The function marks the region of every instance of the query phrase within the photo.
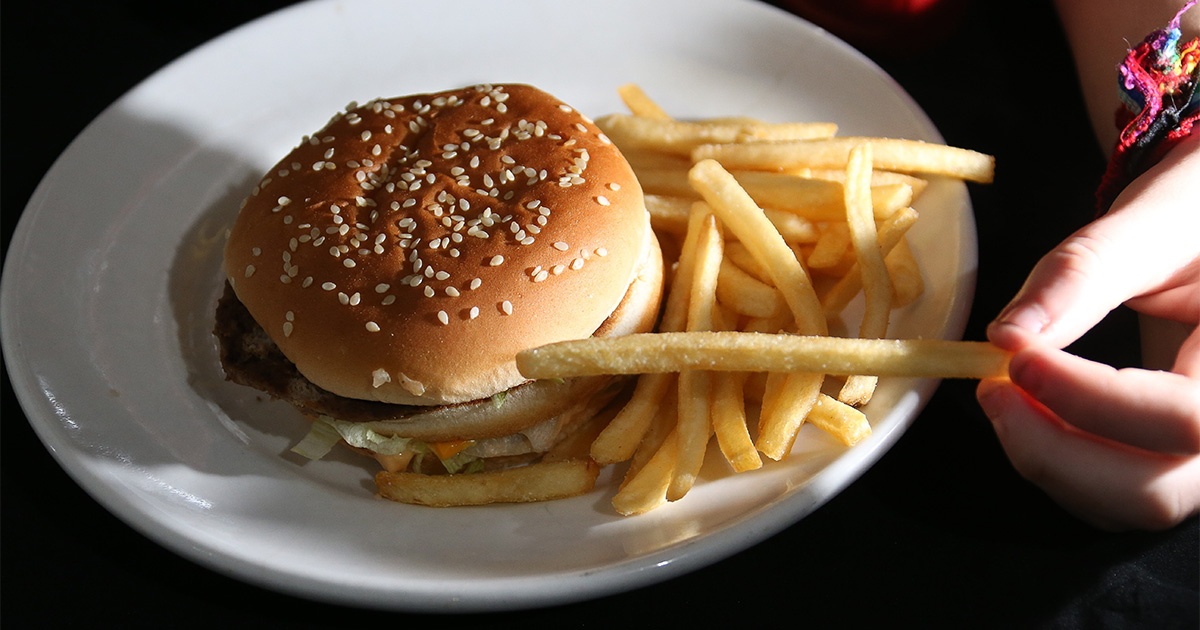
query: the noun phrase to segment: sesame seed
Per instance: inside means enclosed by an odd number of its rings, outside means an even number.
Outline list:
[[[595,250],[595,252],[598,256],[603,257],[607,256],[608,252],[606,248],[602,247],[600,247]]]
[[[245,277],[247,278],[251,277],[254,273],[256,269],[254,265],[247,265],[245,272]]]
[[[609,206],[611,205],[608,199],[604,196],[596,196],[596,200],[599,205],[605,206]]]
[[[469,318],[473,320],[479,316],[480,310],[477,306],[472,306],[469,312]]]
[[[561,251],[566,251],[569,249],[569,245],[567,243],[560,241],[553,243],[553,247]]]
[[[511,302],[505,299],[500,305],[502,312],[506,315],[511,315],[513,311],[513,306]]]
[[[282,328],[285,337],[289,337],[292,333],[294,328],[294,324],[290,321],[284,323]]]
[[[490,266],[496,267],[501,265],[504,261],[504,257],[501,255],[494,255],[489,262]]]
[[[424,288],[423,292],[426,297],[434,297],[435,291],[432,286],[426,285]]]
[[[337,288],[336,284],[332,282],[326,282],[321,285],[323,289],[327,291],[331,291]]]
[[[384,369],[380,368],[373,371],[372,374],[372,381],[373,387],[377,388],[386,383],[391,382],[390,374]]]
[[[444,325],[449,325],[449,317],[447,313],[443,310],[437,313],[437,317],[440,322]]]
[[[469,285],[469,288],[472,290],[478,289],[482,283],[481,279],[477,277],[472,280]]]
[[[541,282],[547,279],[549,273],[545,270],[540,270],[533,278],[533,282]]]
[[[366,330],[370,332],[378,332],[381,330],[379,325],[373,321],[368,321],[365,325]]]

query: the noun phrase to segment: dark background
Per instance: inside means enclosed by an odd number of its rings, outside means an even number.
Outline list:
[[[60,469],[34,435],[15,401],[5,372],[0,470],[3,538],[1,622],[10,627],[109,626],[132,627],[378,627],[417,624],[439,627],[641,626],[644,618],[704,621],[704,628],[734,623],[822,627],[913,623],[925,626],[1198,628],[1198,520],[1163,533],[1102,534],[1071,518],[1012,471],[974,399],[972,382],[946,382],[902,440],[858,481],[809,517],[756,546],[695,573],[628,593],[573,605],[515,613],[438,617],[387,613],[308,602],[238,582],[182,559],[142,537],[96,504]],[[918,51],[899,44],[867,51],[919,102],[951,144],[993,153],[998,161],[998,183],[971,189],[980,235],[979,287],[966,338],[982,340],[985,323],[1008,301],[1038,257],[1092,216],[1092,195],[1103,166],[1074,81],[1072,63],[1049,2],[975,2],[941,41],[922,35]],[[211,1],[186,7],[168,2],[10,2],[3,3],[2,206],[4,244],[39,180],[75,135],[108,105],[163,65],[209,39],[288,2]],[[1081,354],[1120,366],[1138,364],[1135,316],[1120,309],[1073,349]]]

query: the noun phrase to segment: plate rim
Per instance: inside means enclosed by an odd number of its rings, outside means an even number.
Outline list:
[[[382,605],[376,596],[351,597],[353,589],[333,594],[317,589],[318,581],[307,584],[291,579],[279,581],[280,574],[266,567],[197,543],[194,539],[186,538],[162,521],[133,518],[144,513],[135,501],[119,494],[83,461],[69,457],[71,447],[41,414],[53,414],[33,375],[20,368],[25,351],[15,330],[18,318],[12,317],[18,300],[9,291],[21,266],[16,256],[28,247],[36,212],[30,212],[45,195],[53,175],[131,95],[194,55],[203,54],[234,34],[256,27],[285,13],[308,10],[317,5],[335,3],[331,0],[313,0],[284,8],[237,27],[180,56],[146,78],[101,111],[63,150],[34,190],[12,234],[5,260],[0,296],[0,336],[3,340],[3,354],[13,391],[37,437],[71,478],[102,506],[127,525],[163,547],[223,575],[298,596],[335,603],[408,610],[453,611],[513,610],[589,599],[641,587],[672,578],[738,552],[795,523],[795,516],[776,520],[743,541],[720,548],[700,544],[711,537],[733,537],[748,525],[737,524],[639,558],[632,558],[601,570],[610,580],[598,588],[596,576],[590,576],[591,583],[565,598],[561,593],[523,596],[506,603],[483,598],[433,602],[404,601],[397,606]],[[858,467],[849,479],[809,508],[793,508],[805,516],[821,506],[864,473],[895,444],[937,388],[937,380],[930,380],[916,411],[877,448],[861,456],[870,462]],[[924,111],[899,84],[870,59],[824,31],[774,6],[755,4],[807,25],[888,81],[937,138],[941,137]],[[975,291],[975,273],[962,277],[955,298],[966,304],[954,310],[946,334],[961,338]],[[974,219],[969,197],[964,195],[965,203],[960,220],[965,222],[961,232],[971,238],[959,240],[963,258],[976,266],[978,257]],[[644,558],[671,555],[669,560],[644,567]],[[513,598],[515,594],[506,592],[495,598]],[[688,553],[667,552],[692,547]],[[588,572],[571,571],[582,578]]]

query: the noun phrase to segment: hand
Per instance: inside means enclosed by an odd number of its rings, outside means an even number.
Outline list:
[[[1023,288],[987,331],[994,344],[1015,352],[1010,365],[1010,379],[990,379],[980,383],[976,394],[1014,467],[1068,510],[1101,529],[1166,529],[1200,511],[1200,144],[1200,134],[1194,134],[1162,162],[1131,184],[1115,202],[1110,212],[1068,238],[1037,264]],[[1169,371],[1114,369],[1061,351],[1123,302],[1146,315],[1180,322],[1190,330]]]

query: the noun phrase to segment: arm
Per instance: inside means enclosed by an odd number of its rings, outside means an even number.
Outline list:
[[[1114,113],[1118,106],[1116,69],[1130,46],[1135,45],[1149,33],[1167,24],[1184,4],[1184,0],[1056,0],[1055,4],[1074,57],[1079,79],[1092,125],[1106,154],[1115,145],[1118,131],[1114,125]],[[1185,40],[1200,35],[1200,6],[1185,14],[1182,25]]]
[[[1124,190],[1105,216],[1082,228],[1040,261],[1019,293],[987,331],[991,341],[1014,352],[1009,379],[982,382],[977,394],[1015,468],[1065,507],[1097,526],[1112,529],[1169,527],[1200,511],[1200,270],[1200,144],[1200,134],[1195,134]],[[1058,3],[1079,64],[1082,83],[1101,142],[1110,147],[1117,134],[1110,121],[1118,103],[1115,67],[1124,55],[1126,39],[1132,44],[1169,21],[1181,2],[1146,2],[1134,9],[1117,0],[1086,2],[1063,0]],[[1138,369],[1116,370],[1061,351],[1123,302],[1152,317],[1172,320],[1188,331],[1169,372]],[[1189,12],[1184,40],[1195,36],[1199,7]]]

